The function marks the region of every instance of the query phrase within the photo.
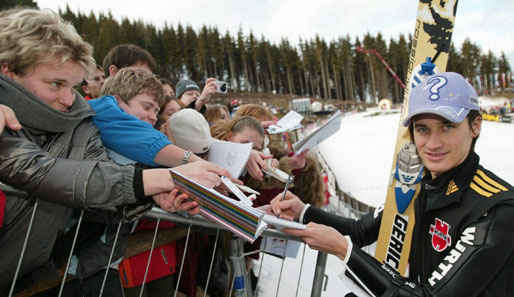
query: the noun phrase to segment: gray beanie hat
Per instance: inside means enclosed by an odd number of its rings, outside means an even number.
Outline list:
[[[189,90],[196,90],[200,92],[201,92],[200,88],[199,87],[194,81],[190,80],[181,80],[177,83],[176,88],[176,98],[180,98],[183,93]]]

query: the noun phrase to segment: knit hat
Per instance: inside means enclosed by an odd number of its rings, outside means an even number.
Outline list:
[[[187,108],[188,109],[183,109],[173,114],[169,119],[169,124],[175,145],[186,150],[189,150],[196,154],[201,154],[206,152],[209,150],[212,143],[214,141],[210,133],[210,129],[209,125],[201,113],[195,110]]]
[[[459,123],[463,121],[468,114],[470,110],[480,110],[478,102],[478,97],[476,92],[472,86],[460,74],[452,72],[443,72],[431,76],[426,79],[415,87],[411,92],[409,100],[409,110],[408,115],[402,124],[406,127],[409,126],[413,117],[419,114],[429,113],[438,115],[454,123]]]
[[[176,88],[176,98],[180,98],[183,93],[189,90],[196,90],[200,92],[201,90],[197,84],[194,81],[190,80],[181,80],[177,83]]]

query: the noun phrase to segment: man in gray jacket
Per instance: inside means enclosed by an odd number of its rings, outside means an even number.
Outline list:
[[[82,40],[73,27],[53,12],[33,9],[13,9],[0,12],[0,104],[4,104],[13,109],[22,126],[18,131],[6,128],[0,136],[0,188],[6,195],[4,223],[0,231],[0,249],[3,253],[0,259],[0,294],[8,289],[14,278],[19,259],[22,258],[18,278],[28,275],[35,281],[48,277],[48,271],[55,271],[48,260],[57,238],[68,228],[74,207],[90,211],[99,210],[122,211],[126,218],[127,209],[147,209],[155,202],[167,211],[189,210],[197,206],[195,202],[177,203],[169,193],[175,186],[167,169],[140,170],[132,166],[120,166],[109,161],[101,141],[99,133],[91,118],[93,111],[75,90],[89,71],[95,67],[91,46]],[[209,187],[219,184],[219,175],[228,175],[227,171],[207,162],[195,162],[182,166],[176,167],[175,170]],[[29,235],[24,255],[20,255],[27,231]],[[31,221],[33,227],[28,231]]]

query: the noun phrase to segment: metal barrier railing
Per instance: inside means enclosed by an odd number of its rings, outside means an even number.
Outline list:
[[[172,214],[164,211],[159,208],[154,208],[145,214],[144,218],[157,221],[150,249],[150,255],[147,263],[143,282],[139,296],[142,296],[146,278],[150,267],[151,256],[158,236],[159,224],[162,220],[170,221],[188,226],[183,257],[180,261],[180,268],[176,282],[174,296],[177,296],[182,273],[185,264],[186,252],[192,227],[198,227],[216,230],[216,234],[213,252],[210,263],[209,272],[205,286],[204,297],[207,294],[215,255],[221,230],[225,230],[223,226],[211,222],[201,217],[186,217],[176,214]],[[374,210],[374,208],[343,192],[338,185],[336,177],[319,151],[315,149],[318,159],[328,176],[330,194],[337,201],[330,201],[330,210],[346,217],[359,218],[370,211]],[[252,297],[257,296],[257,290],[253,291],[250,284],[248,272],[245,262],[245,254],[243,250],[243,240],[237,237],[233,237],[230,244],[230,259],[232,263],[232,278],[229,296],[239,296]],[[311,297],[320,297],[323,290],[323,282],[327,277],[324,272],[327,258],[327,254],[319,252],[311,291]],[[21,251],[17,268],[13,273],[13,279],[8,296],[33,296],[34,292],[38,293],[43,290],[25,290],[15,294],[16,279],[19,277],[18,272],[22,262],[31,229],[30,223],[26,238]],[[78,221],[73,243],[71,247],[65,269],[60,278],[59,289],[59,295],[61,297],[65,283],[69,278],[64,276],[68,275],[68,271],[72,257],[76,239],[79,233],[82,219],[83,210]],[[272,237],[286,240],[286,248],[288,241],[303,242],[298,238],[269,228],[261,236],[266,237]],[[122,223],[120,221],[106,267],[110,267]],[[279,293],[280,281],[285,258],[284,253],[279,276],[279,283],[276,290],[276,297]],[[103,295],[104,286],[109,269],[106,270],[99,296]],[[259,277],[261,272],[265,254],[263,252],[259,270]],[[37,199],[33,207],[33,216],[37,211]],[[295,294],[297,295],[300,282],[301,270]],[[303,258],[305,254],[305,246],[301,265],[303,269]],[[45,287],[50,288],[56,284]]]
[[[185,264],[187,246],[192,227],[198,227],[216,231],[216,237],[210,263],[209,272],[205,286],[204,296],[206,296],[211,278],[212,267],[220,233],[225,228],[220,225],[215,224],[199,216],[191,217],[186,217],[179,214],[172,214],[155,207],[145,215],[143,219],[156,220],[156,224],[150,249],[150,255],[146,267],[144,279],[146,279],[150,266],[151,256],[158,236],[159,224],[162,221],[171,221],[181,225],[185,225],[188,229],[184,251],[184,255],[180,261],[180,266],[176,280],[174,296],[178,295],[178,289],[182,273]],[[231,240],[229,257],[232,263],[232,279],[229,296],[236,296],[253,297],[258,296],[256,288],[252,288],[249,279],[250,279],[246,265],[245,257],[249,255],[243,252],[243,247],[244,241],[238,237],[233,236]],[[36,290],[24,290],[15,294],[14,289],[16,284],[16,280],[12,282],[10,291],[8,296],[32,296],[36,293],[49,289],[59,287],[59,291],[58,296],[62,296],[65,282],[71,278],[64,278],[63,275],[67,275],[72,257],[76,239],[79,233],[82,220],[79,219],[73,243],[66,262],[65,269],[58,282]],[[311,296],[316,297],[321,296],[322,281],[327,277],[324,274],[326,255],[324,256],[318,256],[313,281]],[[286,240],[286,248],[288,241],[293,241],[302,242],[301,239],[295,237],[273,229],[268,229],[261,235],[264,237],[271,237]],[[108,269],[106,269],[102,285],[99,296],[105,296],[104,292],[104,288],[107,277]],[[113,259],[114,248],[116,247],[115,241],[109,257],[106,267],[110,267]],[[259,270],[259,275],[264,261],[265,254],[262,252]],[[285,254],[283,256],[279,277],[281,279],[285,258]],[[119,231],[122,224],[120,221],[114,241],[118,240]],[[139,296],[142,296],[143,291],[145,284],[145,280],[143,282]],[[275,293],[278,296],[280,285],[280,280]],[[23,253],[22,251],[19,263],[21,264],[23,260]],[[305,254],[305,248],[302,257],[302,269],[303,267],[303,257]],[[84,211],[81,211],[81,219]]]
[[[234,271],[231,288],[229,296],[232,296],[232,292],[236,296],[252,297],[257,295],[252,294],[252,289],[249,285],[249,277],[248,272],[245,268],[245,256],[250,255],[243,252],[243,245],[244,241],[240,238],[233,236],[231,242],[230,257]],[[159,208],[155,208],[144,216],[147,218],[154,219],[166,219],[180,224],[191,225],[222,230],[226,229],[222,226],[211,222],[201,217],[186,217],[179,215],[166,212]],[[317,262],[313,282],[311,297],[317,297],[321,296],[322,281],[327,277],[324,275],[325,263]],[[286,247],[289,240],[304,243],[301,239],[274,229],[268,229],[263,232],[262,237],[271,237],[286,240]],[[284,254],[279,275],[279,282],[275,296],[278,296],[280,285],[280,281],[285,258]],[[259,268],[259,277],[264,260],[262,259]],[[326,263],[326,253],[320,252],[318,254],[324,254]],[[303,253],[301,267],[303,268]],[[265,254],[260,255],[264,258]],[[284,247],[284,253],[287,250]]]

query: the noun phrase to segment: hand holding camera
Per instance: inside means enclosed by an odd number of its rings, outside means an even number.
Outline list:
[[[216,92],[219,93],[227,93],[227,91],[229,87],[227,82],[215,80],[217,81],[214,82],[216,86]]]
[[[228,87],[228,83],[223,81],[219,81],[214,78],[208,78],[202,91],[201,94],[197,100],[195,106],[197,110],[200,110],[202,106],[208,102],[213,94],[217,92],[218,93],[227,93]]]
[[[216,81],[218,81],[214,78],[207,78],[205,82],[205,84],[199,97],[196,102],[200,102],[204,104],[207,103],[213,94],[216,93],[217,88]]]

